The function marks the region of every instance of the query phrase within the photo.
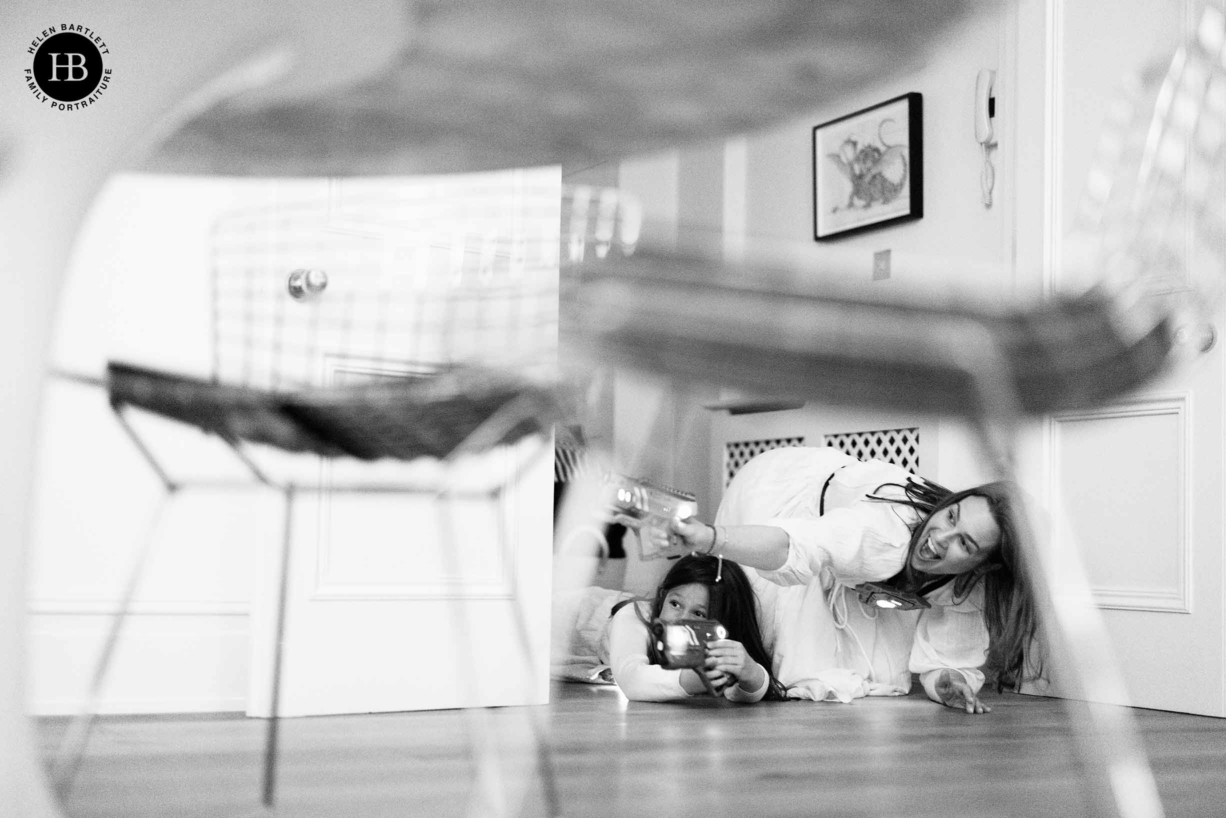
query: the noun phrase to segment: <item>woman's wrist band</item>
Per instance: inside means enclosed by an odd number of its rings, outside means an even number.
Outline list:
[[[719,531],[717,527],[713,525],[709,525],[712,531],[712,542],[709,548],[704,553],[704,555],[710,555],[716,552],[719,544]]]

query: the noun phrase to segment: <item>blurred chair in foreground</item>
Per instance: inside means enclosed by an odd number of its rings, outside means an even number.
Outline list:
[[[461,497],[484,499],[503,515],[503,495],[521,473],[552,451],[553,424],[569,418],[568,400],[556,377],[559,254],[613,257],[632,251],[637,235],[637,211],[613,191],[560,187],[539,181],[515,186],[512,196],[478,186],[456,202],[430,195],[369,201],[316,202],[239,210],[222,216],[213,228],[212,374],[204,377],[111,361],[104,379],[77,378],[105,386],[118,421],[165,486],[167,500],[188,488],[217,486],[218,482],[175,478],[170,456],[146,440],[133,416],[148,413],[187,424],[221,440],[239,460],[252,485],[270,488],[284,496],[285,510],[271,649],[273,660],[263,791],[264,805],[274,803],[294,504],[302,493],[435,496],[441,513],[437,549],[450,577],[462,577],[449,502]],[[86,708],[66,733],[53,770],[61,795],[67,795],[83,757],[102,688],[149,555],[152,528],[138,552],[90,686]],[[475,639],[458,595],[451,595],[460,680],[476,672],[477,657],[465,648]],[[538,764],[550,813],[558,813],[547,734],[537,729]],[[520,650],[537,669],[523,609],[523,593],[512,589],[511,598]],[[506,525],[500,525],[494,556],[513,567]],[[490,729],[473,710],[478,732]],[[496,764],[488,752],[480,751],[483,764]],[[478,777],[497,778],[484,767]],[[321,471],[320,461],[339,465]]]

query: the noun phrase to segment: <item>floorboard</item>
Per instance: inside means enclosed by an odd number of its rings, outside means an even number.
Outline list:
[[[284,721],[276,814],[305,818],[368,818],[499,814],[481,805],[498,804],[507,815],[545,815],[545,801],[532,750],[532,717],[542,717],[554,739],[557,792],[566,816],[804,816],[950,818],[961,816],[1075,816],[1092,814],[1082,787],[1068,708],[1058,700],[1008,694],[987,696],[994,712],[977,718],[930,703],[921,693],[894,699],[866,699],[847,705],[788,702],[741,706],[709,699],[667,704],[627,702],[613,689],[559,683],[548,707],[302,718]],[[101,718],[66,811],[71,818],[212,818],[258,814],[264,722],[231,715]],[[1226,817],[1226,720],[1137,709],[1136,714],[1168,817]],[[483,746],[498,760],[478,785],[472,748]],[[44,719],[39,730],[48,753],[64,726],[64,719]],[[497,737],[484,746],[473,737],[488,734]]]

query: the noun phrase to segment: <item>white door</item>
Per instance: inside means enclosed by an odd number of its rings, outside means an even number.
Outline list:
[[[518,478],[507,478],[503,495],[471,495],[440,499],[428,494],[299,493],[293,503],[291,569],[288,581],[280,712],[288,716],[544,703],[548,700],[548,644],[552,538],[552,442],[546,438],[515,448],[494,451],[468,466],[469,484],[496,488],[518,466],[529,465]],[[268,542],[263,578],[253,610],[250,715],[269,714],[280,543]],[[349,485],[363,479],[356,471],[325,467],[324,484]]]
[[[293,470],[295,482],[323,487],[295,492],[288,521],[291,532],[278,712],[288,716],[545,703],[548,698],[548,650],[552,569],[553,440],[540,435],[445,466],[436,457],[380,461],[328,460]],[[331,229],[279,235],[255,262],[289,268],[331,258],[331,277],[315,306],[281,307],[284,336],[293,338],[292,321],[301,320],[309,352],[306,368],[317,383],[331,387],[376,378],[421,377],[439,362],[475,355],[484,362],[524,345],[546,372],[556,358],[557,262],[560,176],[557,168],[401,183],[392,198],[349,181],[329,198]],[[269,542],[263,556],[264,568],[253,605],[249,714],[270,714],[281,568],[280,542]],[[449,429],[464,420],[428,406],[421,426],[407,433],[454,438]],[[507,291],[531,293],[533,313],[523,312],[524,303],[501,301]],[[419,493],[354,490],[371,486],[419,486]],[[388,223],[429,227],[404,240]],[[266,228],[243,223],[234,228],[245,237]],[[287,300],[285,287],[276,287],[267,298]],[[444,484],[454,487],[445,497],[435,495]],[[449,299],[458,291],[467,294],[463,303]]]
[[[1069,551],[1078,541],[1092,595],[1103,614],[1133,705],[1225,717],[1223,581],[1223,358],[1220,344],[1186,368],[1127,399],[1091,410],[1049,417],[1041,434],[1037,484],[1047,487],[1045,502],[1072,532],[1053,537],[1057,553]],[[1048,5],[1050,16],[1020,14],[1015,110],[1019,153],[1047,163],[1049,174],[1018,174],[1019,275],[1034,275],[1045,266],[1051,273],[1050,284],[1059,288],[1071,274],[1069,235],[1099,141],[1123,78],[1157,55],[1171,54],[1176,44],[1193,31],[1199,15],[1191,2],[1089,0]],[[1197,259],[1205,250],[1186,222],[1183,274],[1167,285],[1174,289],[1189,286]],[[1057,667],[1055,693],[1061,691]],[[1046,260],[1037,250],[1048,246]]]

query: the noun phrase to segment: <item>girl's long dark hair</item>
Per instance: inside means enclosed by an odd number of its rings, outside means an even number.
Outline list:
[[[786,699],[786,688],[773,676],[771,659],[763,644],[759,622],[757,602],[749,580],[741,566],[727,559],[720,561],[719,557],[703,555],[686,555],[677,560],[663,578],[651,603],[650,620],[660,616],[667,594],[674,588],[696,582],[709,588],[708,618],[718,621],[727,629],[728,638],[741,643],[750,657],[762,667],[768,675],[769,683],[765,699]],[[661,659],[652,640],[649,646],[649,657],[653,664],[661,664]]]
[[[1039,645],[1035,641],[1038,626],[1036,608],[1021,562],[1025,557],[1020,548],[1014,508],[1015,487],[1005,482],[988,483],[956,493],[923,478],[909,477],[905,485],[891,483],[878,487],[893,486],[903,489],[903,498],[889,498],[870,495],[872,499],[910,506],[921,513],[921,520],[913,529],[903,570],[888,582],[898,587],[915,592],[930,578],[918,575],[911,566],[911,557],[917,547],[921,532],[932,517],[968,497],[979,496],[985,499],[1001,533],[999,545],[989,563],[979,569],[954,576],[954,599],[965,599],[979,582],[984,583],[984,617],[990,640],[986,669],[995,674],[998,692],[1007,686],[1017,689],[1023,681],[1043,677],[1044,664]]]

